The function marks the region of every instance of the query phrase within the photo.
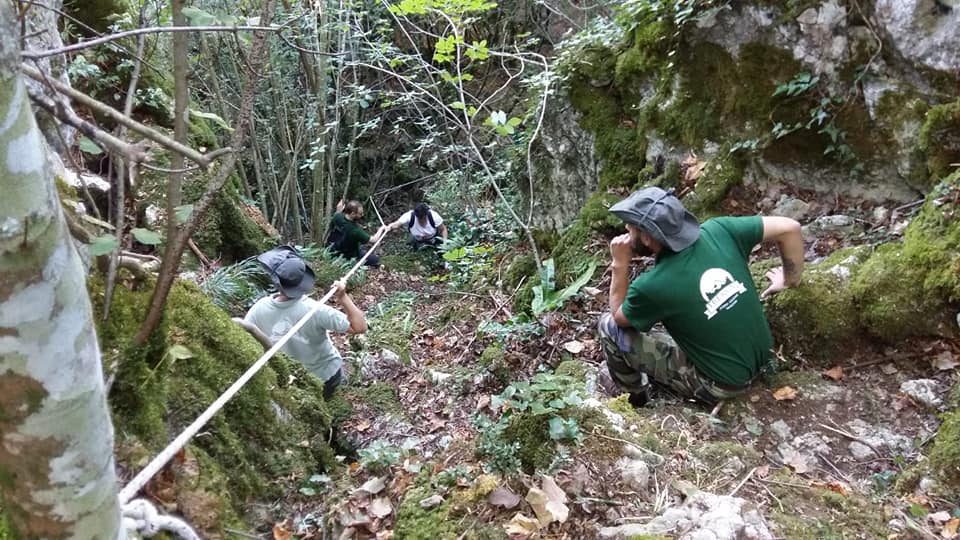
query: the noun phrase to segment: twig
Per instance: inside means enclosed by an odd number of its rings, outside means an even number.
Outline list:
[[[897,513],[904,522],[907,528],[927,540],[939,540],[938,536],[931,532],[915,521],[900,509],[896,509]]]
[[[841,471],[828,459],[823,455],[819,453],[814,454],[831,467],[836,474],[846,481],[851,484],[853,483],[851,479],[845,474]]]
[[[720,400],[714,407],[711,412],[709,416],[715,418],[722,408],[724,406],[725,402],[724,400]]]
[[[124,115],[119,111],[72,88],[55,79],[46,79],[39,70],[25,64],[21,64],[20,68],[22,72],[31,78],[44,83],[48,83],[53,89],[77,102],[78,104],[88,107],[156,143],[170,150],[185,156],[205,168],[210,165],[210,158],[189,147],[178,142]],[[144,161],[143,157],[134,160],[135,155],[128,158],[138,163]],[[32,94],[31,99],[37,100]]]
[[[199,248],[192,238],[188,240],[188,246],[204,267],[208,267],[211,265],[211,261],[207,258]]]
[[[746,482],[750,480],[757,469],[757,467],[753,467],[749,472],[737,485],[730,493],[729,496],[732,497],[736,495],[736,494],[742,487]]]
[[[254,535],[245,532],[225,527],[224,531],[229,533],[247,538],[259,540],[262,536]]]
[[[489,316],[488,320],[492,320],[504,307],[510,303],[519,290],[525,280],[524,277],[518,284],[509,298],[503,303],[497,306],[493,313]],[[470,341],[464,348],[458,356],[453,362],[453,364],[458,364],[465,354],[472,346],[477,339],[478,332],[475,331]]]
[[[882,455],[875,446],[863,439],[850,433],[840,429],[832,427],[822,423],[818,423],[820,427],[827,430],[868,446],[878,456]]]
[[[663,463],[666,461],[663,456],[638,444],[637,443],[599,433],[600,426],[596,426],[591,434],[601,438],[625,444],[637,449],[650,455],[657,457],[660,461],[658,465]]]
[[[784,512],[784,508],[782,502],[767,486],[762,483],[757,483],[757,481],[753,479],[753,483],[760,486],[762,488],[774,499],[775,499],[778,505],[781,512]]]
[[[282,26],[271,27],[257,26],[170,26],[166,27],[150,27],[114,33],[56,49],[51,49],[39,51],[29,50],[22,51],[22,57],[30,59],[38,59],[90,48],[104,43],[142,34],[148,34],[178,32],[226,32],[249,31],[267,31],[278,32],[282,30]]]
[[[40,93],[32,90],[28,90],[29,97],[35,104],[63,122],[72,126],[91,139],[97,142],[106,149],[119,155],[132,162],[140,162],[146,159],[145,146],[140,144],[132,145],[125,142],[81,118],[68,107],[61,107],[51,99]]]

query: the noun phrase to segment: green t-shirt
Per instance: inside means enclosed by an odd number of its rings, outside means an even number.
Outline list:
[[[341,213],[336,212],[332,219],[332,228],[339,228],[343,231],[344,237],[339,246],[339,252],[343,257],[350,258],[359,258],[359,246],[370,241],[370,235],[354,222],[348,219]]]
[[[762,241],[763,227],[761,216],[725,217],[708,220],[701,225],[699,238],[693,245],[679,252],[662,252],[653,268],[635,279],[629,288],[621,311],[635,329],[646,332],[657,322],[661,322],[700,373],[715,381],[730,385],[741,385],[751,380],[769,360],[773,344],[771,334],[747,263],[749,254],[754,246]]]

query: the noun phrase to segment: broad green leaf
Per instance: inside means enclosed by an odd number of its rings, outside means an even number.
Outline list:
[[[462,101],[457,101],[450,104],[450,107],[456,110],[465,110],[466,106],[465,105]]]
[[[157,245],[161,243],[162,239],[159,233],[143,228],[134,228],[131,232],[136,240],[142,244],[151,245]]]
[[[192,204],[188,204],[186,205],[182,205],[175,208],[175,217],[179,223],[185,223],[189,218],[192,213],[194,208]]]
[[[305,486],[298,489],[300,494],[310,497],[315,496],[317,492],[314,488],[307,486]]]
[[[116,236],[112,235],[103,235],[93,238],[91,241],[89,250],[91,255],[95,257],[112,253],[119,245]]]
[[[206,26],[213,25],[217,22],[217,18],[208,12],[195,7],[190,6],[182,8],[182,13],[188,20],[191,26]]]
[[[561,399],[554,399],[550,401],[546,404],[550,407],[557,409],[563,409],[566,405],[565,401]]]
[[[183,345],[179,344],[175,344],[168,349],[167,353],[172,359],[177,360],[189,359],[194,357],[194,355],[190,349]]]
[[[197,111],[193,109],[189,110],[190,115],[200,118],[206,119],[214,122],[228,132],[232,132],[233,128],[229,126],[227,122],[218,115],[209,112]]]
[[[81,136],[78,146],[82,152],[93,155],[99,155],[103,153],[103,151],[98,144],[93,141],[85,136]]]
[[[534,401],[530,407],[530,412],[534,415],[542,415],[554,412],[554,409],[544,406],[544,404],[538,401]]]

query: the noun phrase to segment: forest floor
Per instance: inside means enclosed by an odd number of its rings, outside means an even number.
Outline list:
[[[798,358],[782,358],[787,368],[715,411],[660,390],[646,406],[633,410],[623,398],[613,400],[596,387],[596,370],[602,359],[594,325],[605,308],[609,276],[598,271],[588,287],[559,311],[542,315],[539,324],[477,333],[486,321],[505,323],[512,317],[511,297],[494,285],[455,289],[439,279],[445,274],[436,254],[410,254],[394,244],[382,269],[370,271],[354,297],[367,314],[371,330],[364,336],[338,345],[349,352],[349,382],[333,401],[340,424],[334,437],[345,466],[338,471],[294,479],[288,497],[270,508],[274,522],[263,524],[263,538],[522,538],[677,537],[702,531],[696,538],[722,538],[723,527],[745,523],[762,538],[951,538],[960,522],[959,503],[931,496],[931,479],[907,478],[939,427],[937,404],[955,382],[959,345],[942,341],[915,342],[837,357],[832,369],[810,366]],[[561,368],[578,376],[582,398],[603,412],[599,421],[580,420],[578,436],[561,444],[548,438],[549,466],[508,474],[488,474],[496,453],[488,444],[498,434],[491,425],[511,407],[497,399],[509,386],[552,371],[568,360],[584,369]],[[924,379],[928,394],[901,391],[901,384]],[[695,492],[710,494],[711,500],[696,499]]]

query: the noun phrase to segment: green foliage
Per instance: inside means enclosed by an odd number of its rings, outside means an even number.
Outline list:
[[[553,259],[549,259],[543,262],[540,279],[540,284],[533,287],[533,299],[531,308],[534,315],[539,315],[545,312],[561,308],[565,302],[577,294],[582,287],[587,283],[592,276],[596,267],[595,263],[591,263],[585,271],[572,283],[560,291],[556,291],[555,268]]]
[[[492,265],[493,248],[485,245],[473,245],[457,247],[457,239],[451,239],[454,240],[443,245],[441,249],[443,253],[442,258],[451,265],[451,272],[446,277],[454,287],[460,287],[469,286],[488,275]]]
[[[496,7],[497,3],[480,0],[402,0],[402,1],[389,7],[391,12],[398,15],[422,15],[430,13],[441,12],[448,15],[462,15],[487,11]]]
[[[143,228],[135,228],[131,230],[131,232],[135,239],[139,242],[146,245],[157,245],[162,242],[162,238],[160,234],[151,230]]]
[[[820,78],[819,76],[814,76],[807,72],[801,72],[788,82],[778,86],[772,95],[774,97],[784,95],[791,97],[798,96],[815,87]]]
[[[409,346],[416,320],[414,312],[416,299],[416,293],[408,291],[399,291],[388,296],[367,310],[368,331],[366,335],[370,345],[374,350],[383,349],[388,349],[396,353],[405,360],[409,360]]]
[[[504,474],[512,474],[521,466],[528,472],[548,467],[556,455],[556,441],[570,441],[579,445],[583,439],[581,429],[579,408],[583,398],[583,384],[572,377],[547,373],[538,373],[529,381],[514,382],[491,400],[491,408],[503,410],[500,418],[495,422],[480,414],[474,422],[481,434],[477,449],[479,456],[484,459],[488,470]]]
[[[260,264],[253,260],[245,260],[233,265],[221,266],[203,279],[199,284],[200,288],[211,300],[215,304],[234,316],[242,316],[261,297],[267,293],[267,286],[270,282],[269,277]]]
[[[102,235],[91,239],[90,248],[90,255],[96,257],[110,253],[111,253],[118,248],[119,244],[115,235]]]
[[[399,463],[402,458],[404,453],[401,448],[382,440],[376,440],[358,452],[359,460],[359,464],[373,473],[378,474],[387,470],[393,465]]]

